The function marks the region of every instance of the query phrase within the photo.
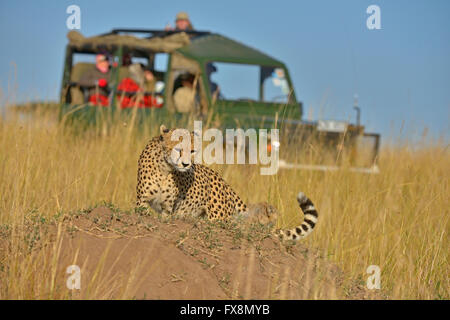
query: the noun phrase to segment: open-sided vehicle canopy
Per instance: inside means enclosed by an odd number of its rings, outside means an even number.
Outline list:
[[[164,99],[164,107],[169,111],[175,111],[173,100],[171,94],[176,87],[175,80],[183,72],[193,73],[198,79],[200,107],[201,113],[205,114],[216,101],[211,92],[209,75],[207,70],[207,64],[215,62],[256,66],[260,68],[260,76],[258,81],[259,95],[254,99],[240,99],[238,104],[245,109],[248,104],[266,106],[269,101],[264,104],[264,82],[273,72],[275,67],[284,70],[285,80],[289,98],[285,102],[295,109],[296,117],[301,116],[301,105],[295,100],[295,95],[287,69],[282,62],[260,51],[239,42],[218,34],[202,31],[180,32],[156,30],[116,29],[109,33],[90,37],[85,37],[77,31],[72,31],[68,33],[69,42],[65,76],[63,88],[67,88],[70,83],[75,84],[79,78],[78,74],[83,73],[85,69],[89,68],[89,64],[79,64],[71,71],[72,64],[71,57],[72,53],[98,53],[107,52],[122,55],[117,52],[132,52],[136,56],[153,58],[156,53],[170,53],[168,71],[165,77],[166,93]],[[230,99],[226,107],[224,100],[216,106],[224,105],[228,112]],[[274,105],[279,108],[283,101]],[[273,110],[266,109],[269,113],[274,114]],[[234,106],[236,101],[231,101]]]
[[[104,35],[89,37],[85,37],[79,32],[73,30],[68,33],[69,45],[81,51],[87,51],[90,49],[94,52],[105,49],[112,51],[122,46],[133,48],[140,50],[145,50],[155,52],[171,52],[190,43],[189,36],[183,32],[170,35],[163,37],[141,38],[130,35],[113,33]]]
[[[218,34],[210,34],[194,39],[187,45],[177,50],[179,52],[186,56],[201,62],[206,63],[210,61],[215,61],[237,63],[277,67],[284,67],[283,63],[258,50],[252,48],[236,41]]]
[[[172,57],[182,55],[185,60],[190,60],[196,63],[203,72],[208,73],[207,68],[209,64],[220,65],[219,70],[220,75],[220,68],[230,70],[233,65],[242,65],[242,67],[237,67],[234,76],[243,75],[252,68],[246,68],[246,66],[254,66],[259,74],[257,80],[253,78],[255,88],[257,92],[251,97],[248,95],[244,95],[233,98],[226,96],[216,99],[213,96],[211,88],[207,88],[212,84],[204,79],[203,87],[209,89],[204,92],[210,106],[214,105],[216,110],[223,115],[222,120],[234,121],[235,115],[244,116],[248,116],[250,108],[256,114],[272,117],[278,112],[282,112],[286,115],[290,115],[300,120],[302,113],[302,108],[301,103],[297,102],[290,77],[287,69],[284,63],[274,58],[269,55],[242,43],[218,34],[213,33],[209,33],[201,36],[192,38],[189,44],[176,50]],[[278,93],[284,96],[284,100],[277,102],[267,99],[265,89],[268,80],[276,70],[282,70],[283,79],[278,79],[285,82],[285,92]],[[220,89],[226,89],[219,82]],[[244,81],[243,85],[250,85]],[[170,99],[168,102],[170,108]]]
[[[176,50],[187,57],[203,62],[216,61],[259,65],[285,67],[282,62],[260,51],[239,42],[218,34],[206,32],[199,32],[191,38],[186,32],[167,33],[145,38],[139,37],[129,34],[124,34],[120,33],[115,30],[108,34],[89,37],[85,37],[77,31],[73,30],[68,33],[69,45],[79,50],[88,51],[90,49],[94,52],[105,49],[112,50],[116,49],[121,46],[125,46],[136,49],[170,53]]]

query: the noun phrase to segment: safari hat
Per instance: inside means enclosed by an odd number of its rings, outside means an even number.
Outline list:
[[[185,12],[179,12],[176,16],[176,21],[181,20],[189,20],[189,17],[187,13]]]

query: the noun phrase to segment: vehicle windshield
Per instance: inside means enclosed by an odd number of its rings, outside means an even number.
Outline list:
[[[284,68],[244,64],[217,62],[211,62],[206,65],[206,72],[208,77],[211,94],[214,100],[227,100],[254,101],[272,103],[288,103],[291,93],[291,89],[285,75]]]

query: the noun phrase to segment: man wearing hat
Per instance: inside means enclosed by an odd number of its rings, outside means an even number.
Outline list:
[[[194,30],[194,29],[190,21],[188,14],[185,12],[179,12],[176,16],[175,26],[175,30],[180,31],[190,31]],[[166,28],[166,30],[173,30],[170,26],[169,24]]]

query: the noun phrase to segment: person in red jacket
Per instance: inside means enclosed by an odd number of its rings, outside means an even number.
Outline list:
[[[159,108],[162,107],[162,101],[156,97],[155,86],[156,80],[152,68],[139,64],[135,64],[130,67],[131,77],[127,77],[122,80],[117,87],[118,91],[118,95],[117,98],[122,108],[136,107],[143,108],[155,107]]]
[[[96,57],[96,63],[95,68],[90,69],[85,72],[81,77],[78,83],[81,87],[87,87],[89,90],[89,102],[93,103],[93,104],[105,106],[109,105],[108,96],[108,86],[111,77],[110,72],[110,66],[109,61],[106,55],[102,54],[98,54]]]

